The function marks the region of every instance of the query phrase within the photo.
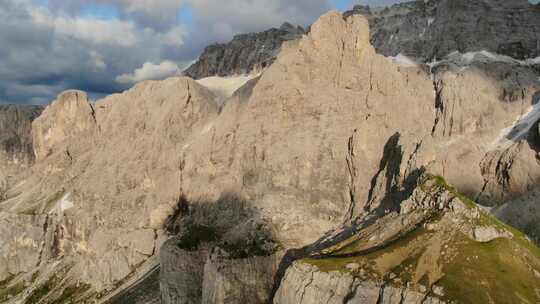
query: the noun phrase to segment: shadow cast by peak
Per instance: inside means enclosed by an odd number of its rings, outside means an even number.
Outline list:
[[[190,251],[196,251],[202,246],[218,247],[225,251],[232,259],[246,258],[254,256],[269,256],[277,252],[281,246],[277,240],[271,223],[261,215],[260,210],[254,207],[246,200],[236,193],[232,192],[225,192],[215,201],[198,200],[200,201],[190,202],[183,197],[179,199],[175,214],[169,219],[165,227],[167,232],[177,240],[178,247]]]

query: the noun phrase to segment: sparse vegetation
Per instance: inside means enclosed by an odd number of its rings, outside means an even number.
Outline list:
[[[443,270],[445,274],[438,284],[446,290],[445,299],[466,303],[538,303],[537,289],[540,283],[540,279],[533,274],[533,269],[540,269],[539,256],[530,251],[511,239],[500,238],[487,243],[482,243],[473,241],[463,234],[457,234],[453,241],[457,254],[450,263],[445,264]]]
[[[267,223],[259,219],[257,215],[258,211],[241,198],[233,193],[226,193],[215,202],[199,202],[192,204],[184,200],[177,210],[182,210],[183,217],[176,216],[168,225],[170,232],[180,232],[177,245],[184,250],[193,251],[198,250],[202,244],[219,247],[228,253],[229,258],[238,259],[256,256],[269,256],[278,250],[279,246],[273,239],[271,231]]]
[[[70,268],[66,267],[59,270],[46,281],[41,283],[37,288],[35,288],[27,298],[25,303],[28,304],[44,303],[49,304],[68,304],[81,303],[80,300],[91,287],[90,285],[79,283],[81,284],[73,285],[66,278]]]
[[[69,286],[65,288],[60,296],[56,299],[50,302],[50,304],[72,304],[79,303],[78,301],[78,297],[86,292],[90,289],[90,285],[82,284],[78,286]]]
[[[9,187],[8,182],[6,178],[0,178],[0,202],[3,201],[7,199],[7,195]]]
[[[193,251],[198,249],[201,243],[215,242],[219,240],[220,236],[216,228],[202,225],[193,225],[188,227],[187,231],[183,233],[178,243],[178,246],[183,249],[190,251]]]
[[[252,231],[248,237],[234,241],[221,241],[219,245],[224,250],[234,259],[240,259],[259,256],[268,256],[276,252],[279,248],[279,244],[270,238],[269,234],[265,231],[265,227],[263,225],[259,225],[256,229]]]
[[[12,297],[13,297],[19,294],[24,290],[25,286],[23,281],[12,284],[11,283],[13,279],[13,277],[11,277],[1,282],[0,283],[0,303],[5,301]]]
[[[181,248],[185,250],[192,251],[198,250],[201,244],[206,243],[219,247],[227,252],[232,259],[239,259],[257,256],[267,256],[273,254],[277,249],[277,244],[266,235],[262,226],[260,225],[256,231],[253,231],[252,235],[246,236],[245,238],[234,240],[227,240],[223,239],[223,234],[219,232],[216,227],[212,227],[200,225],[194,225],[189,227],[185,233],[180,238],[178,245]]]
[[[434,181],[437,186],[440,187],[445,190],[452,194],[458,198],[469,208],[476,208],[477,204],[472,200],[459,192],[456,188],[448,184],[445,179],[441,176],[440,176],[429,174],[426,175],[426,180],[423,181],[422,185],[422,189],[425,190],[429,190],[425,188],[428,181]]]

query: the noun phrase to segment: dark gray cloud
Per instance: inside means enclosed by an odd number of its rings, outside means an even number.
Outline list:
[[[63,11],[57,13],[46,7],[42,7],[25,0],[2,0],[0,4],[0,40],[2,44],[0,51],[0,103],[46,103],[53,99],[61,90],[72,88],[81,89],[90,92],[94,97],[126,89],[131,84],[116,82],[116,76],[138,69],[146,62],[154,62],[158,64],[163,61],[164,48],[182,49],[187,32],[177,24],[172,24],[162,31],[140,26],[130,19],[114,19],[106,20],[79,16],[75,14],[68,14]]]

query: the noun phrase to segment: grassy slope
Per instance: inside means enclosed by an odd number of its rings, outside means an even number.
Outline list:
[[[358,263],[364,271],[362,275],[355,273],[351,274],[367,279],[388,281],[390,272],[397,277],[390,283],[401,286],[409,283],[414,288],[420,285],[429,286],[435,284],[444,288],[445,292],[444,299],[456,301],[460,303],[540,303],[540,249],[526,238],[524,234],[504,224],[485,212],[480,212],[480,216],[474,224],[480,226],[489,225],[512,233],[514,238],[500,238],[487,243],[476,242],[456,229],[449,228],[429,231],[422,226],[374,252],[351,257],[341,257],[331,256],[320,259],[307,259],[303,261],[317,266],[322,271],[343,271],[352,272],[345,267],[351,263]],[[478,208],[472,201],[462,196],[453,188],[447,185],[443,178],[431,176],[438,185],[453,193],[470,208]],[[428,221],[434,224],[440,223],[442,217],[434,216]],[[346,253],[351,253],[351,247],[347,247]]]

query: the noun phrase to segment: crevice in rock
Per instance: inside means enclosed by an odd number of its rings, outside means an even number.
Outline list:
[[[405,287],[401,289],[401,293],[400,298],[401,296],[399,304],[405,304],[405,299],[407,288]]]
[[[482,197],[486,189],[489,182],[487,179],[484,179],[484,183],[483,186],[478,194],[475,199],[476,202],[479,202],[481,197]]]
[[[342,38],[341,41],[341,53],[340,58],[337,75],[336,76],[336,87],[340,87],[342,71],[343,67],[343,63],[345,54],[345,42]]]
[[[47,237],[47,233],[49,225],[49,220],[50,218],[48,214],[47,213],[43,227],[43,240],[44,240],[39,253],[38,257],[38,261],[36,267],[39,267],[41,264],[46,245]]]
[[[434,125],[433,125],[431,134],[434,136],[437,129],[439,123],[443,115],[444,115],[445,107],[444,103],[442,99],[442,90],[443,84],[441,80],[434,80],[433,83],[435,94],[435,104],[436,116],[434,121]]]
[[[376,303],[379,304],[383,304],[384,298],[384,290],[387,284],[388,283],[384,283],[380,288],[379,291],[379,295]]]
[[[356,296],[357,290],[359,288],[359,284],[354,280],[353,280],[349,288],[349,293],[344,297],[343,304],[347,304],[350,301]]]
[[[154,256],[156,254],[158,245],[157,243],[158,239],[158,234],[156,229],[152,229],[154,234],[154,240],[152,252],[151,256]]]
[[[299,304],[303,303],[303,299],[305,295],[306,290],[313,282],[314,277],[314,273],[312,271],[311,274],[310,278],[308,282],[302,289],[302,291]]]
[[[287,270],[295,261],[303,258],[310,254],[309,246],[304,247],[299,249],[293,249],[287,250],[285,254],[281,260],[276,273],[274,277],[274,282],[269,298],[269,303],[273,303],[273,301],[278,290],[282,283],[285,276]]]
[[[73,163],[73,157],[70,152],[69,149],[66,149],[65,154],[66,152],[66,155],[68,158],[71,164]]]
[[[426,292],[423,297],[423,299],[419,302],[422,304],[428,303],[427,302],[427,301],[429,297],[429,293],[427,292]]]
[[[185,101],[186,106],[191,104],[192,98],[191,90],[190,86],[189,81],[186,81],[187,91],[187,96],[186,103]]]
[[[369,85],[370,87],[366,95],[365,100],[365,104],[367,109],[371,109],[371,106],[369,102],[371,94],[371,93],[373,90],[373,73],[372,69],[373,67],[373,63],[370,63],[369,76]]]
[[[355,135],[358,129],[355,129],[351,135],[348,140],[348,152],[346,157],[346,161],[348,169],[349,177],[349,186],[348,184],[349,192],[349,196],[350,202],[349,206],[346,217],[347,216],[346,220],[349,221],[353,218],[356,205],[356,184],[357,170],[356,166],[354,162],[355,156],[354,147],[355,149]]]
[[[409,157],[408,161],[407,162],[407,167],[405,172],[405,176],[408,176],[410,171],[414,171],[414,167],[413,163],[416,159],[416,157],[423,144],[423,140],[421,140],[415,145],[415,149],[414,150]]]

